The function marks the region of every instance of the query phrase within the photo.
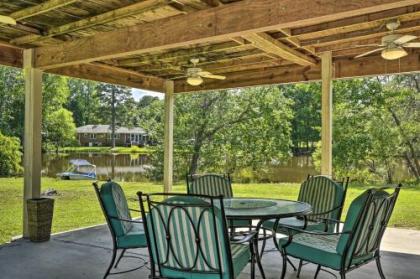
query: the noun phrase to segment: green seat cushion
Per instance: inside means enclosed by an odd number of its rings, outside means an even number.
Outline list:
[[[282,225],[285,226],[293,227],[298,228],[303,228],[304,224],[304,219],[302,219],[294,217],[289,217],[291,218],[284,218],[280,219],[277,230],[278,233],[286,233],[289,231],[286,229],[281,227]],[[325,224],[323,223],[308,221],[307,224],[306,230],[313,231],[324,231],[325,229]],[[265,229],[273,230],[274,228],[275,221],[273,218],[272,220],[268,220],[264,222],[262,227]]]
[[[137,248],[146,247],[147,245],[146,236],[145,236],[143,224],[139,223],[132,223],[132,227],[131,228],[125,235],[118,237],[117,238],[117,244],[118,248]]]
[[[251,257],[250,248],[248,244],[231,244],[231,250],[234,273],[234,276],[237,277],[245,267],[248,263]],[[161,272],[163,277],[174,278],[197,279],[207,279],[220,278],[219,274],[204,273],[196,272],[188,272],[182,271],[166,268],[162,268]],[[229,275],[225,272],[222,277],[228,279]]]
[[[325,266],[335,269],[340,269],[342,256],[337,253],[336,248],[339,240],[339,236],[335,235],[324,236],[316,235],[311,235],[303,233],[294,235],[292,243],[286,247],[286,253],[294,257]],[[279,238],[279,246],[286,244],[288,240],[287,236],[286,238]]]

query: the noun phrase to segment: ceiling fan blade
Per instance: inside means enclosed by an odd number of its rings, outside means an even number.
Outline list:
[[[0,15],[0,23],[8,24],[12,25],[16,25],[16,20],[14,18],[7,16]]]
[[[403,35],[403,36],[399,38],[394,41],[395,44],[401,45],[413,40],[417,39],[417,36],[409,35]]]
[[[413,42],[411,43],[407,43],[403,45],[403,47],[412,48],[420,48],[420,42]]]
[[[378,49],[377,49],[363,53],[354,57],[355,58],[357,59],[358,58],[366,56],[376,52],[382,51],[382,50],[386,48],[380,48]]]
[[[384,47],[384,45],[380,44],[367,44],[363,45],[357,45],[351,48],[355,48],[368,47]]]
[[[202,71],[197,74],[201,76],[201,77],[215,79],[223,80],[227,78],[226,77],[221,75],[215,75],[209,72],[205,71]]]

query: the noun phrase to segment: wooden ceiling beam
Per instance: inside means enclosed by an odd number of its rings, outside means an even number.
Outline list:
[[[82,64],[74,66],[53,69],[46,71],[49,73],[58,74],[72,77],[122,85],[136,88],[163,92],[164,79],[153,76],[147,75],[137,72],[110,66],[99,63],[91,63],[89,64]],[[4,42],[0,42],[0,64],[13,67],[22,68],[23,64],[23,50]]]
[[[168,49],[199,43],[218,41],[248,34],[273,30],[321,23],[401,7],[418,4],[418,0],[406,0],[402,1],[390,0],[357,0],[353,1],[341,0],[314,1],[310,0],[245,0],[239,2],[195,12],[190,14],[168,18],[104,33],[54,46],[41,47],[36,50],[36,66],[45,69],[95,61],[103,60]]]
[[[73,4],[74,3],[79,1],[81,0],[48,0],[50,1],[45,1],[37,5],[33,6],[14,12],[8,15],[18,21],[21,20],[38,15],[43,14],[56,9]]]
[[[380,27],[390,20],[395,19],[399,19],[400,22],[410,21],[420,17],[420,4],[415,6],[405,7],[381,12],[377,13],[342,19],[337,21],[324,23],[315,25],[292,29],[290,37],[291,36],[300,40],[309,40],[319,38],[361,30],[372,29]]]
[[[314,47],[317,53],[321,53],[327,51],[335,51],[351,49],[355,48],[359,48],[362,46],[381,43],[381,37],[389,33],[387,32],[381,32],[379,33],[373,33],[369,35],[362,36],[355,40],[348,40],[338,41],[332,44],[329,44],[318,47]],[[398,34],[408,34],[413,35],[420,36],[420,26],[414,26],[409,28],[399,30]]]
[[[208,79],[200,86],[194,87],[189,85],[183,80],[175,80],[175,93],[194,92],[245,87],[263,85],[292,83],[312,81],[319,81],[321,77],[321,70],[319,65],[306,67],[295,65],[295,66],[264,68],[257,70],[251,70],[225,74],[227,79],[214,81]],[[365,57],[357,60],[351,59],[336,59],[334,62],[334,79],[382,75],[415,72],[420,72],[420,52],[415,52],[401,59],[401,61],[396,60],[392,61],[383,60],[376,57]]]
[[[380,28],[364,30],[360,30],[348,33],[334,35],[312,40],[301,41],[302,45],[307,46],[321,47],[331,45],[336,45],[342,43],[353,41],[363,40],[372,38],[381,37],[390,33],[390,32],[384,25]],[[405,33],[418,30],[420,29],[420,19],[417,20],[401,23],[401,25],[396,31],[396,33]]]
[[[23,50],[17,48],[9,45],[6,43],[0,43],[0,63],[3,65],[15,67],[22,68],[23,62],[22,58],[23,54]]]
[[[114,64],[120,66],[134,67],[140,65],[154,63],[162,62],[163,61],[170,62],[170,61],[183,59],[187,61],[191,57],[195,57],[205,55],[211,53],[216,53],[225,51],[236,50],[245,50],[249,48],[246,46],[240,45],[234,42],[226,42],[217,44],[197,47],[192,46],[189,48],[181,49],[161,54],[151,55],[146,55],[113,61]]]
[[[114,67],[100,63],[92,63],[88,64],[73,65],[61,68],[52,69],[47,72],[77,78],[92,80],[102,82],[126,86],[134,88],[150,90],[160,92],[164,92],[164,79],[152,76],[146,75],[136,72]]]
[[[134,15],[136,15],[147,12],[151,10],[155,10],[167,5],[172,1],[170,0],[146,0],[141,2],[136,3],[117,9],[113,10],[94,16],[66,24],[60,26],[52,27],[43,35],[27,35],[11,40],[11,43],[18,45],[23,45],[28,44],[51,37],[63,34],[74,32],[83,29],[89,28],[97,25],[104,24],[123,18]]]
[[[314,65],[318,62],[312,58],[301,53],[278,41],[273,38],[268,34],[264,33],[257,33],[253,34],[242,36],[247,40],[251,42],[255,47],[267,53],[273,54],[281,58],[295,63],[303,66]]]

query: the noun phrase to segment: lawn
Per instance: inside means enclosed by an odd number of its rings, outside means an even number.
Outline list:
[[[59,232],[106,222],[103,217],[93,189],[89,181],[64,181],[51,178],[43,178],[42,183],[42,189],[54,188],[59,193],[56,197],[53,225],[53,232]],[[22,206],[22,198],[23,178],[0,178],[0,243],[7,242],[14,236],[21,234]],[[411,186],[402,190],[390,223],[390,226],[420,229],[420,187]],[[234,192],[236,196],[249,197],[262,197],[292,199],[296,199],[299,188],[299,184],[282,183],[278,184],[234,184]],[[154,183],[142,183],[125,182],[120,184],[122,185],[128,197],[135,197],[136,191],[151,192],[161,191],[163,185]],[[351,185],[348,194],[345,207],[347,208],[350,202],[359,194],[366,189],[366,187]],[[185,184],[174,186],[174,191],[181,192],[185,191]],[[138,207],[138,203],[130,202],[132,207]]]

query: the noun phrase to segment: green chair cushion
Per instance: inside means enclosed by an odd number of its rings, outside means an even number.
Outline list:
[[[320,235],[312,235],[303,233],[299,233],[294,236],[291,244],[286,247],[286,252],[287,254],[313,263],[322,265],[336,270],[340,269],[343,256],[338,253],[336,248],[340,237],[339,235],[330,235],[326,236]],[[353,258],[352,265],[357,264],[374,256],[372,255],[366,255],[366,256],[354,259]],[[279,245],[283,245],[287,242],[288,238],[281,238],[279,241]]]
[[[283,225],[284,226],[288,226],[298,228],[303,228],[304,224],[304,219],[302,219],[294,217],[289,217],[291,218],[284,218],[280,220],[278,225],[277,232],[280,233],[285,233],[289,232],[285,229],[280,227]],[[323,223],[308,221],[307,224],[306,230],[313,231],[324,231],[325,229],[325,224]],[[264,229],[273,230],[274,228],[275,221],[273,218],[272,220],[268,220],[264,222],[262,226]]]
[[[231,250],[234,273],[234,276],[237,277],[245,267],[248,263],[251,257],[250,248],[248,244],[231,244]],[[214,274],[194,272],[187,272],[179,271],[167,268],[162,268],[162,277],[174,278],[197,279],[213,279],[220,278],[219,274]],[[223,279],[228,279],[229,275],[225,272],[223,275]]]
[[[147,245],[146,236],[145,236],[143,224],[139,223],[132,223],[132,228],[125,235],[118,237],[117,238],[117,244],[118,248],[137,248],[146,247]]]

